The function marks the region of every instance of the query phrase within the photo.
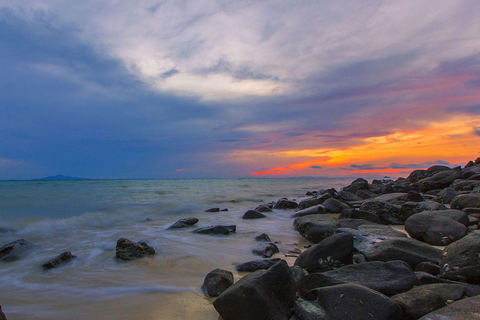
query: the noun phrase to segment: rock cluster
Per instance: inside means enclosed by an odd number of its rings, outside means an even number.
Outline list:
[[[308,192],[308,197],[297,202],[282,198],[273,206],[273,210],[293,210],[293,227],[305,238],[313,244],[298,255],[293,267],[289,267],[285,261],[277,258],[251,261],[235,266],[238,272],[251,272],[219,295],[213,304],[223,320],[268,319],[322,320],[349,319],[403,320],[412,319],[478,319],[480,312],[480,235],[479,227],[480,213],[480,159],[468,163],[464,168],[451,168],[444,166],[434,166],[425,170],[415,170],[406,178],[391,180],[374,180],[370,183],[364,179],[357,179],[341,190],[330,189]],[[409,236],[394,229],[390,225],[403,225]],[[273,244],[268,236],[263,235],[257,239],[267,241],[263,248]],[[262,254],[261,249],[254,249],[255,254]],[[339,214],[338,218],[327,213]]]

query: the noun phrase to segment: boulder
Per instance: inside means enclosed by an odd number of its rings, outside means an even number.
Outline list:
[[[270,242],[271,243],[266,243],[266,244],[259,248],[253,249],[252,252],[254,254],[262,256],[264,258],[271,258],[275,253],[279,253],[279,249],[278,248],[275,244]]]
[[[207,295],[211,297],[216,297],[219,295],[232,285],[234,284],[234,278],[232,272],[225,270],[219,269],[215,269],[207,274],[205,278],[203,283],[202,288]]]
[[[453,284],[462,286],[465,290],[465,296],[470,297],[480,295],[480,286],[470,284],[462,282],[450,280],[443,278],[438,277],[428,273],[422,272],[414,272],[421,285],[438,284]]]
[[[288,265],[285,261],[281,260],[266,271],[259,270],[246,276],[230,287],[217,297],[213,304],[215,308],[223,320],[286,320],[290,319],[291,309],[295,306],[296,290],[294,279],[291,271]]]
[[[345,281],[335,279],[325,275],[321,273],[313,273],[304,276],[297,280],[296,284],[298,293],[301,298],[305,297],[308,293],[310,291],[317,288],[324,287],[332,286],[334,285],[345,284]]]
[[[415,214],[420,212],[427,211],[446,210],[448,208],[444,205],[433,201],[424,201],[420,202],[406,202],[402,204],[397,216],[403,223],[411,216]]]
[[[357,229],[361,226],[366,225],[374,225],[375,223],[366,220],[360,219],[339,219],[340,227],[343,228],[348,228]]]
[[[457,196],[451,201],[450,205],[452,209],[455,209],[462,210],[465,208],[480,208],[480,194],[475,194],[471,193],[473,194],[461,194]]]
[[[45,270],[55,268],[64,264],[70,261],[75,258],[77,257],[71,254],[73,253],[66,251],[56,257],[48,261],[41,266],[45,269]]]
[[[420,180],[421,180],[427,176],[427,172],[428,171],[419,169],[411,172],[407,178],[406,178],[409,182],[414,183]]]
[[[421,194],[415,191],[411,190],[412,191],[409,191],[407,195],[404,199],[405,201],[414,202],[421,202],[425,200]]]
[[[34,244],[23,239],[19,239],[0,247],[0,261],[14,261],[19,259],[33,249],[35,246]]]
[[[355,194],[359,197],[364,200],[373,198],[377,196],[378,195],[369,190],[358,190]]]
[[[271,242],[271,240],[269,236],[266,234],[264,233],[260,235],[256,237],[255,236],[255,240],[261,242]]]
[[[441,308],[426,315],[418,319],[420,320],[467,320],[480,319],[480,297],[472,297],[455,302],[445,307]]]
[[[366,211],[358,210],[348,208],[350,209],[344,209],[341,213],[338,219],[361,219],[369,221],[376,223],[380,223],[381,222],[379,216],[374,213]]]
[[[446,204],[450,204],[453,199],[458,195],[460,194],[459,192],[450,187],[448,187],[441,190],[438,195],[442,203]]]
[[[354,284],[345,284],[319,288],[311,291],[307,300],[315,300],[318,305],[325,310],[330,319],[369,320],[399,320],[402,312],[400,307],[383,294],[363,286]]]
[[[265,218],[266,216],[260,212],[259,212],[255,210],[249,210],[243,215],[242,219],[256,219]]]
[[[465,280],[476,283],[480,282],[480,234],[472,233],[444,248],[440,264],[441,275],[446,278],[452,280]]]
[[[350,205],[347,204],[337,199],[331,198],[330,198],[326,200],[321,204],[325,207],[326,212],[331,213],[340,213],[345,209],[351,208]]]
[[[423,262],[415,266],[414,271],[417,272],[425,272],[433,275],[437,275],[440,274],[440,269],[439,265],[431,262]]]
[[[338,192],[336,196],[338,200],[350,202],[351,201],[360,201],[363,199],[352,193],[347,191],[343,191]]]
[[[299,202],[298,205],[297,210],[303,210],[307,208],[321,204],[322,203],[321,201],[323,200],[316,198],[308,198]]]
[[[407,292],[414,292],[425,293],[429,291],[434,292],[440,296],[444,302],[451,301],[455,301],[459,300],[463,298],[465,294],[465,287],[461,285],[457,284],[441,283],[433,283],[435,284],[430,284],[417,286]]]
[[[229,235],[236,232],[236,225],[212,225],[214,226],[200,228],[193,231],[195,233],[201,234],[216,235]]]
[[[299,320],[331,320],[331,318],[327,315],[326,311],[317,304],[315,302],[303,300],[304,299],[298,299],[294,308],[293,313],[297,316]]]
[[[448,169],[446,170],[440,171],[436,173],[429,177],[423,179],[417,182],[420,191],[424,193],[430,190],[437,189],[442,189],[450,186],[453,182],[453,181],[462,177],[462,172],[455,170]]]
[[[279,199],[274,206],[273,209],[295,209],[299,206],[298,205],[296,202],[287,200],[288,199]]]
[[[408,236],[404,233],[400,231],[398,231],[390,227],[385,225],[373,224],[364,224],[356,228],[360,231],[381,236],[386,236],[390,238],[408,238]]]
[[[403,313],[402,319],[409,320],[415,320],[429,313],[445,306],[446,304],[442,297],[437,293],[433,291],[421,291],[413,289],[407,292],[395,295],[391,298],[393,302],[397,303],[402,309]]]
[[[468,217],[464,212],[457,210],[445,210],[443,211],[426,211],[415,214],[408,218],[405,223],[405,229],[412,238],[434,245],[447,245],[462,238],[467,234],[468,228]]]
[[[235,267],[236,271],[241,272],[253,272],[259,270],[264,270],[268,269],[280,260],[279,258],[274,258],[276,259],[270,259],[256,260],[247,262],[240,264],[239,264]]]
[[[353,236],[345,233],[339,233],[328,237],[317,244],[304,251],[296,260],[295,264],[305,269],[310,273],[317,271],[324,271],[347,264],[353,264]]]
[[[190,218],[181,219],[177,221],[173,224],[167,228],[167,230],[172,229],[185,228],[191,226],[195,224],[199,221],[198,219],[193,217],[188,217]]]
[[[364,231],[361,231],[357,229],[345,228],[338,228],[336,232],[339,233],[344,233],[351,234],[354,239],[354,248],[358,251],[363,253],[368,251],[372,246],[376,244],[393,238],[389,236],[380,235]]]
[[[309,215],[295,219],[293,224],[296,230],[303,236],[312,242],[317,243],[331,235],[335,233],[336,229],[339,228],[340,224],[336,218],[326,215]]]
[[[378,261],[347,265],[337,269],[321,273],[328,278],[330,282],[342,282],[362,285],[385,294],[390,295],[404,292],[411,289],[414,285],[418,284],[418,280],[410,267],[404,261],[396,261],[382,262]]]
[[[464,180],[458,179],[457,181],[456,179],[452,185],[453,189],[457,191],[471,191],[480,186],[480,181],[476,180]]]
[[[378,198],[375,198],[367,201],[360,206],[359,210],[366,211],[374,214],[379,217],[381,222],[385,224],[402,224],[401,218],[400,220],[397,215],[400,208],[385,201],[375,200]]]
[[[273,206],[269,207],[271,206],[264,204],[261,205],[254,209],[259,212],[272,212],[273,210],[272,211]]]
[[[135,242],[124,238],[122,238],[117,241],[116,248],[116,258],[123,260],[132,260],[143,257],[149,255],[155,255],[155,251],[153,247],[148,246],[145,242]]]
[[[294,217],[300,217],[313,214],[325,214],[326,212],[326,210],[324,206],[319,204],[319,205],[312,206],[308,208],[298,211],[292,216]]]

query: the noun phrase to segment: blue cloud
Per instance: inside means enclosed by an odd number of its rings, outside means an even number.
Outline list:
[[[310,167],[310,168],[315,169],[321,169],[324,167],[317,165],[313,165],[311,166]]]

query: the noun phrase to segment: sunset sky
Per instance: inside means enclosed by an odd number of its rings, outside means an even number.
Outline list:
[[[438,164],[461,165],[480,156],[480,1],[411,0],[385,1],[370,0],[266,1],[228,0],[122,1],[0,0],[0,179],[27,179],[59,174],[92,178],[195,178],[341,176],[356,177],[405,176],[412,170]]]

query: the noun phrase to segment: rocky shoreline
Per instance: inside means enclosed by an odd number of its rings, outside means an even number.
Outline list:
[[[244,219],[259,219],[265,217],[261,212],[280,210],[292,210],[293,227],[312,244],[299,249],[293,267],[280,258],[269,259],[279,251],[266,234],[257,237],[264,244],[252,252],[267,258],[237,265],[236,270],[240,272],[251,272],[235,283],[231,271],[217,269],[206,275],[203,287],[206,294],[217,299],[212,304],[223,320],[325,320],[348,319],[403,320],[480,319],[480,233],[479,229],[480,209],[480,159],[471,161],[464,167],[433,166],[425,170],[415,170],[406,178],[391,180],[374,180],[370,183],[364,179],[357,179],[341,190],[330,189],[307,192],[308,197],[298,203],[284,198],[268,205],[262,205],[245,213]],[[394,229],[389,225],[403,225],[407,234]]]
[[[293,227],[308,243],[281,253],[277,245],[266,233],[260,234],[261,223],[257,224],[259,233],[251,236],[257,245],[250,250],[259,259],[235,265],[235,271],[247,274],[237,282],[231,270],[215,269],[206,275],[202,288],[206,295],[215,299],[212,304],[223,320],[269,320],[402,319],[480,319],[480,232],[479,228],[480,212],[480,158],[462,167],[434,166],[425,170],[415,170],[406,178],[368,181],[360,178],[340,190],[326,189],[309,191],[300,201],[283,198],[247,211],[239,218],[247,220],[263,219],[280,211],[291,215]],[[166,232],[189,228],[197,235],[227,237],[238,232],[234,220],[225,225],[194,228],[199,219],[191,217],[177,221],[167,228]],[[146,243],[120,238],[116,243],[115,254],[117,261],[132,260],[156,254],[155,249]],[[0,247],[0,261],[15,261],[36,250],[36,244],[20,239]],[[77,257],[66,251],[39,266],[46,270],[63,266]],[[220,212],[228,209],[212,208],[205,212]],[[399,225],[404,228],[405,233],[394,229]],[[0,305],[0,319],[7,319],[4,315]]]

